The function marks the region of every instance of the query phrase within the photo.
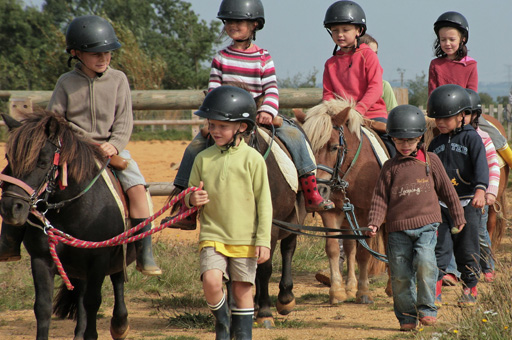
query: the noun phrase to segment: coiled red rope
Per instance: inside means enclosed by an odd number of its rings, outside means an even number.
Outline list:
[[[73,290],[74,288],[69,279],[57,254],[56,245],[60,242],[67,245],[78,248],[99,248],[115,246],[135,242],[162,230],[167,227],[189,216],[198,210],[198,207],[193,207],[167,221],[159,226],[137,235],[132,237],[132,235],[156,219],[186,195],[191,192],[199,190],[197,187],[191,187],[186,189],[176,196],[161,209],[143,222],[123,233],[108,240],[96,242],[80,240],[55,228],[48,223],[46,223],[45,231],[49,237],[48,242],[49,242],[50,254],[56,265],[59,273],[68,290]]]

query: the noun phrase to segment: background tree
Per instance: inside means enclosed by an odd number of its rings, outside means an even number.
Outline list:
[[[22,8],[23,3],[18,0],[0,0],[0,70],[1,74],[0,81],[0,89],[17,90],[39,90],[52,88],[60,74],[66,70],[65,63],[66,57],[59,48],[62,44],[63,36],[53,24],[50,17],[32,7]]]
[[[406,81],[406,86],[408,87],[409,97],[409,105],[422,106],[425,110],[427,105],[428,97],[428,88],[426,75],[423,71],[421,75],[416,75],[414,79]]]
[[[67,61],[69,56],[65,51],[65,31],[72,19],[77,16],[95,14],[112,21],[123,47],[115,52],[112,65],[126,73],[134,89],[152,89],[159,88],[168,89],[205,88],[208,82],[210,63],[213,57],[220,32],[220,22],[216,20],[208,24],[193,12],[189,3],[179,0],[46,0],[41,9],[35,7],[25,6],[21,0],[0,0],[0,73],[0,89],[17,90],[52,90],[59,76],[68,71]]]
[[[191,4],[187,2],[178,0],[149,0],[145,1],[133,0],[47,0],[43,7],[43,11],[51,14],[56,25],[64,27],[76,16],[93,14],[108,18],[116,25],[122,25],[126,31],[131,31],[139,49],[148,57],[147,62],[157,59],[157,64],[164,62],[166,71],[161,82],[163,89],[205,88],[208,82],[210,63],[215,52],[214,46],[219,43],[220,27],[220,21],[216,20],[208,24],[203,20],[199,20],[198,16],[191,9]],[[126,50],[121,53],[130,54],[132,50]]]
[[[495,101],[493,100],[492,96],[485,92],[479,92],[480,100],[481,98],[481,103],[482,105],[487,107],[490,105],[497,105]]]

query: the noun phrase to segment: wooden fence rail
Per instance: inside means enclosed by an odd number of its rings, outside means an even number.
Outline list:
[[[151,91],[132,91],[132,100],[133,110],[147,111],[152,110],[196,110],[201,104],[204,98],[204,92],[200,90],[153,90]],[[9,99],[9,112],[23,111],[31,111],[34,106],[45,108],[48,103],[53,91],[0,91],[0,98]],[[284,88],[280,90],[280,108],[286,109],[297,108],[310,108],[321,102],[322,94],[322,88],[300,88],[296,89]],[[497,118],[505,127],[508,141],[512,138],[512,114],[511,105],[504,106],[500,104],[496,107],[492,105],[483,108],[483,112]],[[133,125],[146,126],[193,126],[193,132],[202,121],[192,115],[193,119],[171,120],[135,120]],[[161,182],[157,183],[149,183],[149,188],[152,195],[157,196],[168,196],[173,187],[172,183]],[[400,100],[398,104],[406,104],[408,100],[407,89],[403,88],[393,88]],[[0,125],[5,124],[0,120]]]

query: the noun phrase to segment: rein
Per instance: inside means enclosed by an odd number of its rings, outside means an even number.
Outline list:
[[[348,168],[342,177],[340,177],[341,167],[347,154],[347,144],[344,135],[344,130],[342,126],[338,127],[332,127],[339,132],[339,145],[335,164],[333,168],[320,164],[317,165],[317,168],[331,174],[331,178],[329,180],[317,179],[317,183],[328,185],[333,190],[340,190],[343,194],[344,198],[343,211],[351,228],[355,235],[364,236],[362,232],[366,228],[360,228],[357,221],[354,210],[354,205],[350,203],[350,200],[347,196],[347,189],[349,184],[345,179],[358,160],[363,144],[363,132],[361,135],[359,146],[353,159]],[[363,236],[356,238],[362,246],[373,256],[378,260],[388,263],[387,256],[376,251],[370,248]],[[344,146],[342,152],[340,146]]]
[[[96,242],[80,240],[52,226],[43,214],[39,213],[37,217],[42,221],[44,225],[43,230],[48,237],[50,252],[52,258],[57,267],[59,273],[68,290],[73,290],[74,288],[69,279],[58,256],[56,249],[57,244],[61,242],[66,245],[78,248],[94,249],[99,248],[112,247],[134,242],[149,236],[189,216],[197,211],[199,207],[193,207],[178,215],[173,216],[169,221],[147,231],[134,236],[131,236],[152,222],[189,193],[200,189],[196,187],[189,187],[176,196],[159,211],[136,226],[108,240]]]
[[[11,191],[3,191],[2,196],[10,197],[22,200],[28,203],[31,207],[31,212],[39,211],[40,203],[44,203],[45,206],[43,216],[49,209],[59,209],[71,202],[81,197],[89,191],[99,178],[110,162],[110,158],[109,157],[98,173],[84,189],[80,193],[73,197],[57,203],[48,203],[49,198],[56,186],[55,180],[58,174],[58,167],[60,155],[60,147],[55,152],[53,165],[49,170],[43,181],[37,190],[33,189],[31,186],[16,178],[4,174],[0,174],[0,181],[10,183],[24,190],[30,197],[27,197]],[[44,197],[42,200],[40,197],[44,192]]]
[[[348,234],[326,235],[315,234],[303,232],[302,230],[317,232],[332,232],[339,233],[345,231],[347,232],[355,230],[351,229],[336,229],[323,227],[309,226],[300,225],[286,222],[275,219],[273,219],[272,224],[278,227],[283,230],[299,235],[311,236],[316,237],[326,238],[347,239],[356,239],[369,238],[361,232],[370,231],[370,228],[359,228],[357,234]]]
[[[54,154],[52,165],[48,171],[44,179],[36,190],[31,187],[31,186],[20,180],[11,176],[6,175],[2,173],[0,176],[1,181],[10,183],[24,190],[29,196],[29,198],[11,191],[3,191],[1,196],[11,197],[22,200],[28,203],[33,209],[37,208],[38,203],[42,202],[46,202],[49,196],[55,187],[55,180],[58,175],[58,167],[60,160],[61,142],[57,145],[51,142],[56,148]],[[44,194],[45,198],[40,200],[40,196]]]

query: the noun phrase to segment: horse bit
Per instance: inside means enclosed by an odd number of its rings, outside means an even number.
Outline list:
[[[362,235],[354,211],[354,206],[351,204],[346,191],[349,185],[349,184],[345,179],[355,164],[361,152],[363,141],[363,133],[361,136],[359,145],[355,155],[348,169],[343,173],[343,177],[340,176],[340,169],[347,155],[347,144],[344,135],[344,130],[342,126],[336,126],[332,127],[339,132],[339,144],[337,147],[337,154],[334,168],[329,167],[318,163],[317,168],[330,174],[331,176],[330,180],[321,179],[317,179],[317,183],[328,185],[333,190],[339,190],[343,193],[344,199],[343,210],[351,228],[356,235]],[[358,239],[359,243],[377,259],[386,263],[388,262],[386,255],[381,254],[370,248],[364,239]]]

